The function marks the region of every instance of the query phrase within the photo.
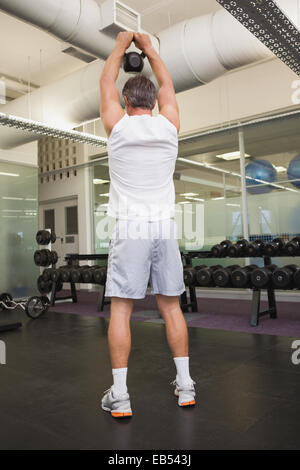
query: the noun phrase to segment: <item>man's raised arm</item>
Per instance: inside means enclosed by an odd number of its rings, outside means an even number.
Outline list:
[[[114,126],[125,114],[121,106],[119,94],[116,84],[116,82],[123,57],[127,49],[130,45],[133,39],[133,32],[122,32],[118,34],[115,48],[106,61],[100,79],[100,116],[108,137],[110,134]]]
[[[140,33],[133,33],[135,45],[144,52],[148,59],[152,68],[154,74],[158,82],[159,87],[158,100],[158,104],[160,113],[173,123],[179,132],[180,125],[179,112],[175,92],[170,74],[169,73],[166,66],[152,45],[151,39],[148,35]]]

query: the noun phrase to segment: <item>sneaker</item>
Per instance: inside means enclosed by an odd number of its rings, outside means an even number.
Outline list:
[[[178,397],[178,405],[183,407],[186,406],[193,406],[196,404],[195,397],[195,387],[194,389],[195,382],[193,381],[189,384],[183,385],[179,385],[175,380],[170,384],[175,385],[174,395]]]
[[[132,413],[129,394],[125,393],[121,395],[114,395],[113,388],[113,387],[104,392],[104,395],[102,399],[101,404],[102,409],[111,413],[112,417],[117,418],[131,417]]]

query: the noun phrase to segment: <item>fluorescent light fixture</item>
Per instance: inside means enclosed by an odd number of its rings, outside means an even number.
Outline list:
[[[107,142],[107,138],[97,136],[83,132],[79,132],[74,130],[57,127],[33,120],[11,115],[9,115],[0,112],[0,125],[11,127],[25,131],[33,132],[44,136],[52,136],[57,138],[68,139],[77,142],[85,143],[93,145],[102,147],[106,147]]]
[[[93,184],[102,184],[109,183],[109,180],[100,179],[96,178],[93,179]]]
[[[212,200],[223,200],[226,198],[222,197],[215,197],[217,198],[212,198]]]
[[[199,198],[195,197],[190,197],[186,196],[185,198],[189,200],[197,201],[204,202],[204,199]]]
[[[24,198],[14,197],[9,197],[3,196],[2,199],[7,200],[24,200]]]
[[[192,192],[188,193],[182,193],[179,195],[187,197],[198,196],[199,193],[195,193]]]
[[[233,151],[235,152],[223,153],[225,154],[216,155],[217,158],[223,159],[228,161],[233,160],[239,159],[240,157],[240,152],[238,151]],[[250,157],[250,155],[249,154],[245,154],[245,157]]]
[[[23,212],[23,210],[9,209],[4,209],[1,211],[6,212],[19,212],[17,213],[22,212]]]
[[[37,201],[37,199],[35,198],[25,198],[26,201]]]
[[[240,207],[240,204],[227,203],[226,206],[239,207]]]
[[[19,174],[11,173],[4,172],[0,172],[0,175],[3,176],[8,176],[17,177],[21,176]]]
[[[104,197],[109,197],[109,193],[103,193],[99,194],[99,196]]]
[[[287,170],[287,168],[282,166],[275,166],[276,171],[279,173],[286,172]]]

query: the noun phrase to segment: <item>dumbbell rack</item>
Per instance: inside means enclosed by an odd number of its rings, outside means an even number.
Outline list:
[[[257,288],[252,288],[251,318],[250,323],[252,327],[258,326],[259,320],[262,316],[269,315],[273,319],[277,319],[277,310],[274,286],[271,286],[266,289],[268,298],[268,308],[265,310],[261,310],[261,289]],[[196,286],[189,286],[189,293],[190,301],[187,300],[187,292],[185,291],[181,296],[181,307],[184,312],[188,312],[190,307],[193,312],[198,312],[198,305],[196,293]],[[192,259],[199,258],[197,259],[214,258],[209,251],[194,251],[196,252],[181,253],[187,267],[192,265]],[[265,267],[271,265],[271,257],[267,256],[259,256],[263,258]],[[243,257],[249,257],[248,255]]]
[[[107,260],[108,256],[107,254],[82,254],[82,255],[75,253],[67,254],[64,258],[68,266],[75,266],[73,261],[81,261],[88,260],[92,261],[99,260]],[[56,297],[56,283],[53,283],[52,291],[51,292],[50,305],[55,305],[56,300],[61,300],[72,299],[72,303],[77,303],[77,297],[76,284],[70,280],[70,285],[71,295],[63,297]],[[110,300],[105,300],[105,284],[100,286],[97,304],[97,311],[103,311],[104,305],[110,304]]]

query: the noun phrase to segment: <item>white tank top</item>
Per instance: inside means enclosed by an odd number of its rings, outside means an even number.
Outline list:
[[[176,127],[162,115],[152,116],[146,114],[142,115],[129,116],[125,114],[123,118],[115,125],[108,140],[108,148],[110,179],[110,190],[108,210],[108,215],[120,219],[139,219],[153,221],[174,217],[175,194],[173,176],[178,150],[178,137]]]

